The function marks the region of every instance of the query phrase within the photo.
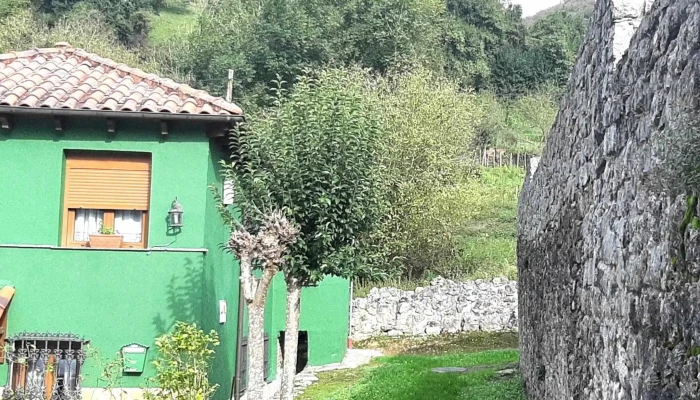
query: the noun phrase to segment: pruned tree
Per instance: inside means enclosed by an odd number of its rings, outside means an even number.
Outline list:
[[[262,400],[264,385],[264,314],[265,304],[273,278],[285,261],[284,256],[290,246],[296,239],[299,232],[281,212],[275,210],[265,217],[260,228],[256,234],[251,233],[249,229],[241,224],[231,234],[227,247],[240,259],[240,269],[241,289],[248,308],[249,322],[248,373],[248,400]],[[235,221],[231,216],[228,209],[221,207],[226,220],[230,222]],[[263,271],[258,278],[253,272],[255,268],[259,268]]]
[[[303,287],[318,284],[327,275],[350,277],[368,273],[362,260],[361,243],[383,214],[383,190],[379,176],[380,163],[379,140],[381,131],[377,111],[364,91],[367,78],[364,72],[331,70],[309,76],[299,77],[289,93],[283,93],[281,83],[273,107],[264,114],[252,118],[244,133],[234,138],[233,147],[235,158],[226,170],[239,188],[237,200],[243,211],[243,220],[252,225],[267,209],[281,209],[300,230],[298,240],[290,245],[287,261],[281,265],[287,287],[287,322],[281,399],[292,399],[293,381],[295,375],[301,293]]]

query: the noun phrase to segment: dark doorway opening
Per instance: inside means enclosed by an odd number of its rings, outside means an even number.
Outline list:
[[[297,360],[296,373],[301,373],[308,364],[308,331],[300,331],[299,333],[297,353]],[[279,341],[283,359],[284,361],[285,351],[284,347],[285,341],[285,332],[281,331],[279,335]]]

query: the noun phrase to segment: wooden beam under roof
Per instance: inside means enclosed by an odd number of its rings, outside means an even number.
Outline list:
[[[11,131],[13,127],[13,123],[12,116],[8,114],[0,114],[0,126],[3,130],[10,131]]]
[[[65,120],[63,117],[57,116],[55,117],[54,118],[54,125],[55,129],[57,132],[61,132],[65,131]]]
[[[113,118],[109,118],[106,120],[107,126],[107,132],[112,135],[115,135],[117,131],[117,124],[116,120],[112,119]]]

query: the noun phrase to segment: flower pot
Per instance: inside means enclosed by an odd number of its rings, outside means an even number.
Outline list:
[[[89,246],[92,248],[121,248],[123,241],[123,236],[119,235],[109,235],[95,234],[91,234],[90,237]]]

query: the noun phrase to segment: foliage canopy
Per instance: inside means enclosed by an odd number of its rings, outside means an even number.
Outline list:
[[[299,238],[291,247],[288,262],[285,266],[287,273],[297,277],[305,285],[318,283],[327,274],[350,276],[361,273],[362,264],[356,254],[357,244],[382,215],[381,182],[378,178],[380,126],[376,112],[363,94],[364,73],[360,71],[327,70],[312,76],[300,76],[290,92],[285,95],[280,81],[272,107],[255,117],[233,144],[237,157],[227,171],[240,189],[239,203],[242,208],[245,224],[254,225],[263,214],[262,210],[282,209],[301,230]]]

